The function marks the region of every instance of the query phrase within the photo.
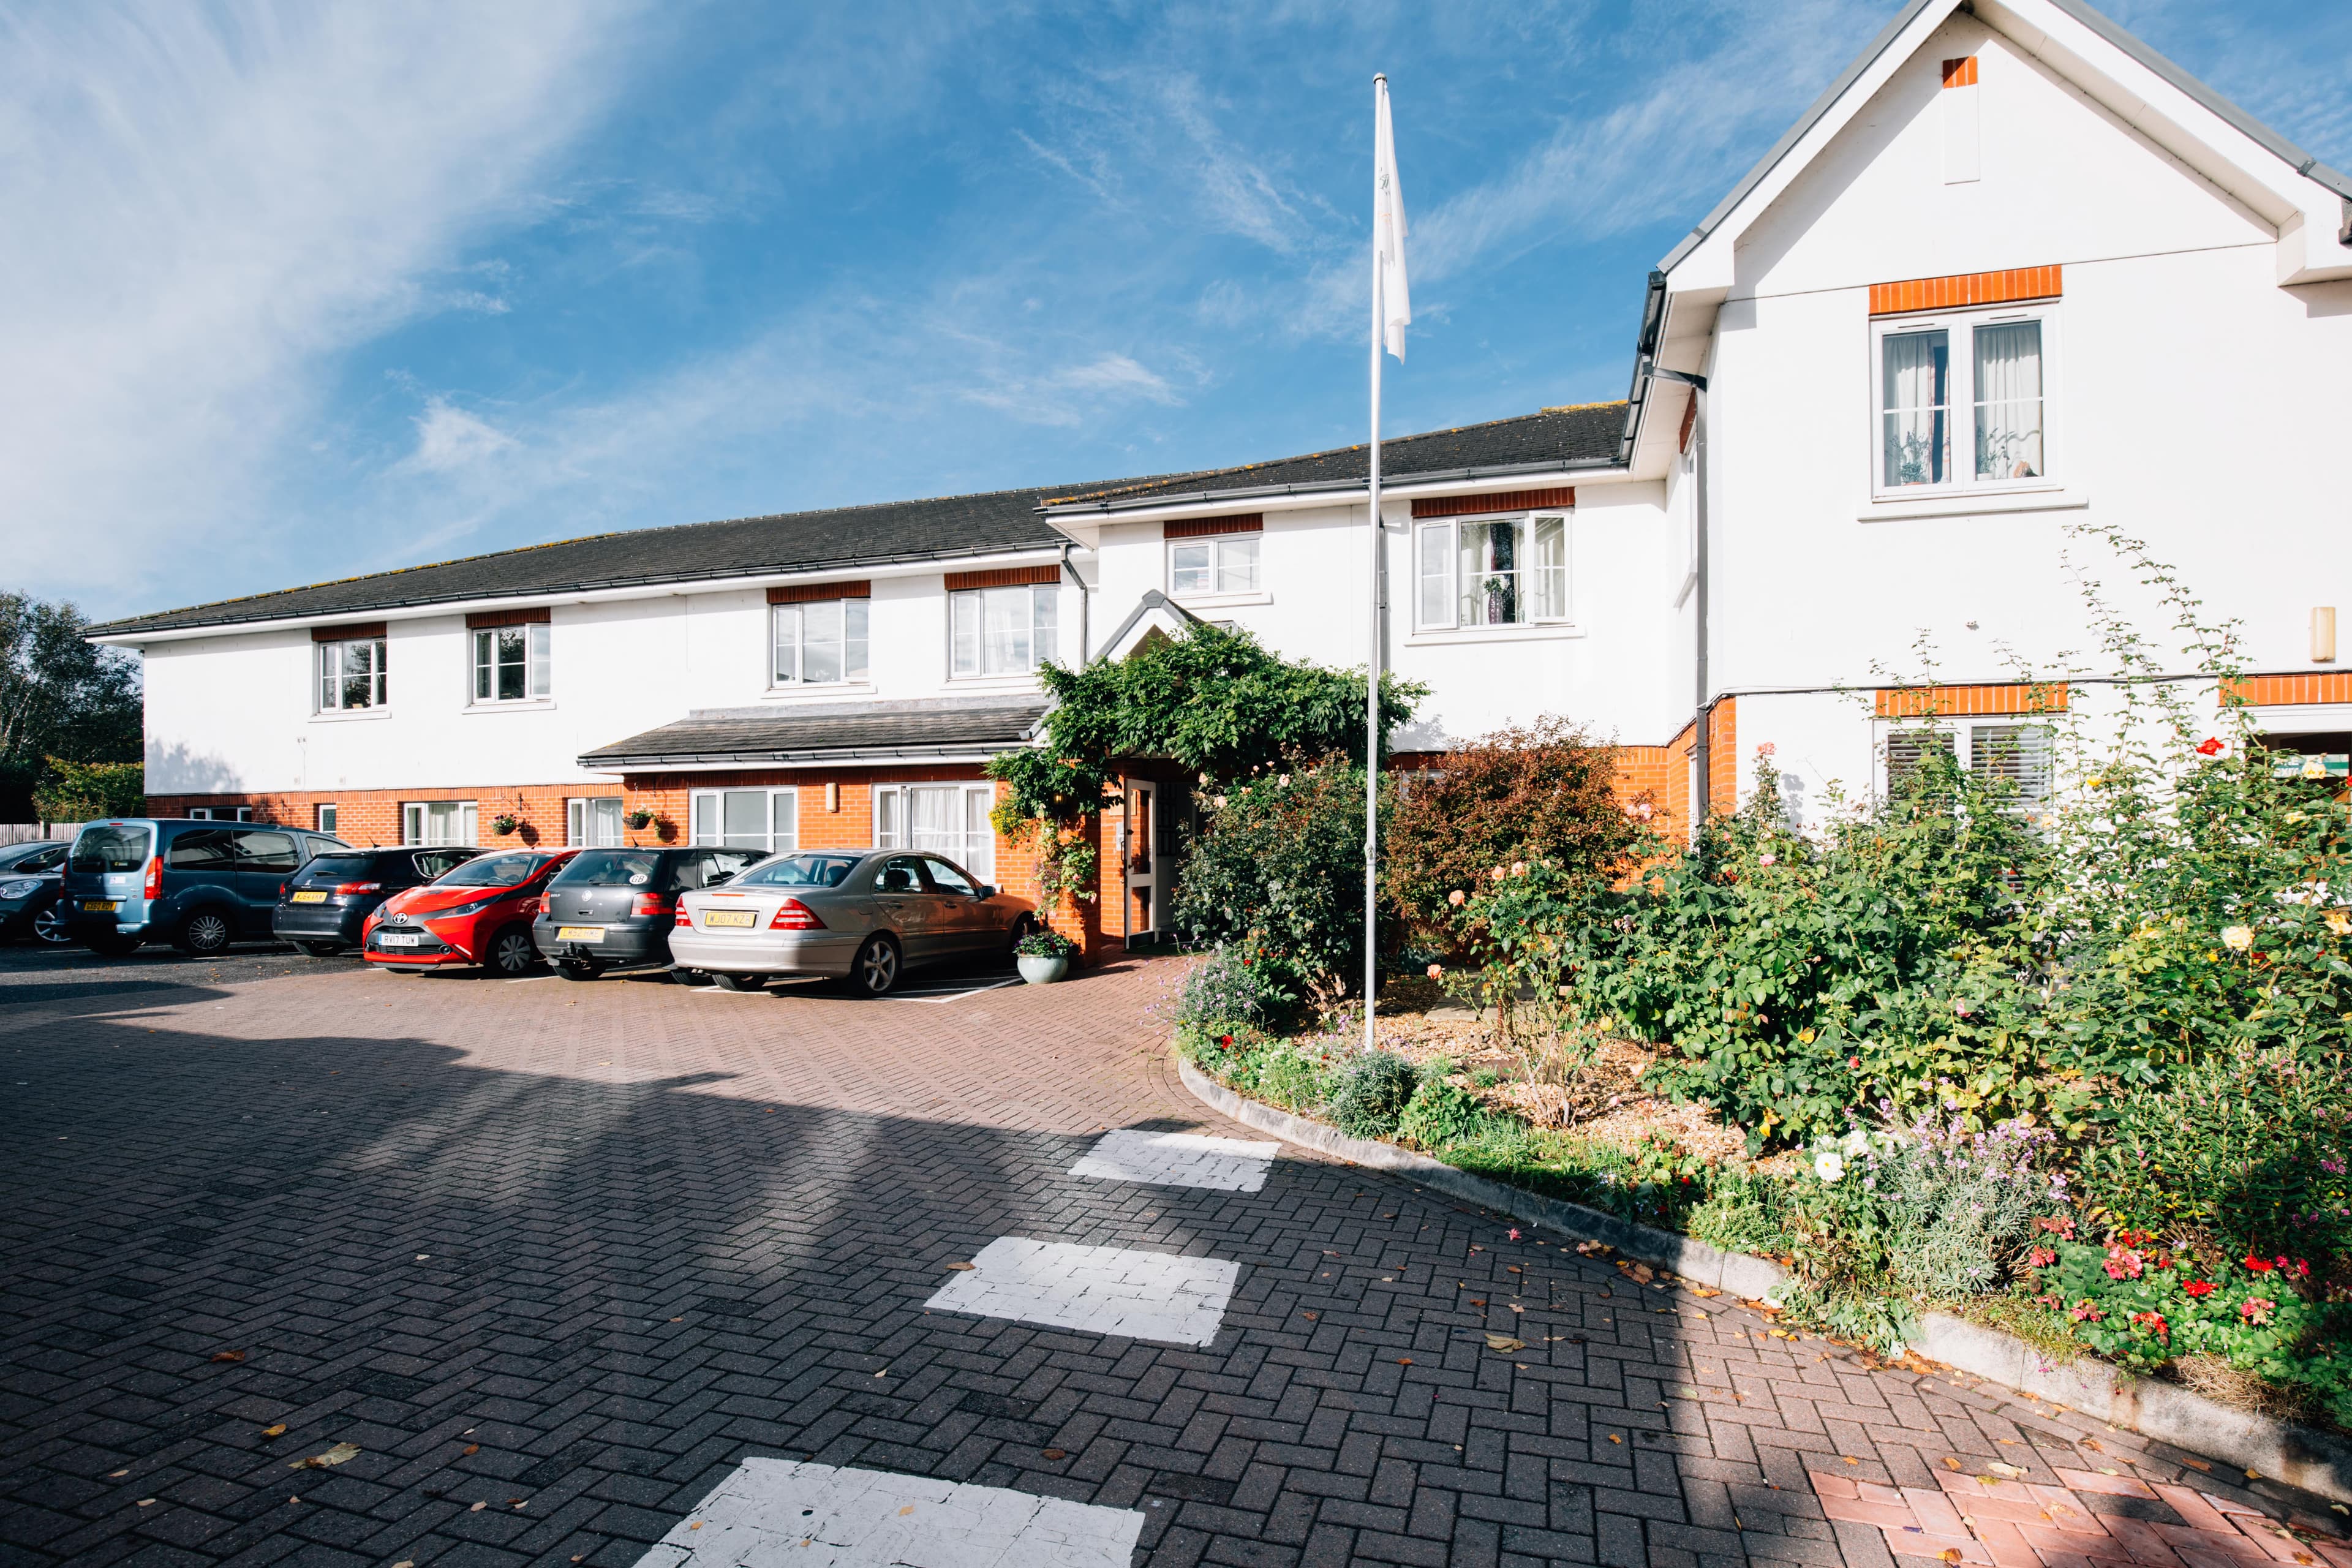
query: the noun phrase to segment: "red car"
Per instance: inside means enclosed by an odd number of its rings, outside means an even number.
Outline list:
[[[405,889],[386,901],[365,921],[361,944],[366,962],[405,973],[454,965],[480,965],[505,978],[526,975],[541,963],[530,931],[540,900],[553,871],[579,853],[575,848],[551,851],[491,851],[457,866],[434,881]]]

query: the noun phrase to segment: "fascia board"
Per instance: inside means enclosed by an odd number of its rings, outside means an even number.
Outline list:
[[[1281,512],[1339,508],[1363,503],[1368,498],[1368,482],[1359,479],[1280,491],[1230,491],[1152,504],[1147,501],[1118,510],[1052,513],[1058,522],[1086,521],[1096,528],[1239,512]],[[1527,489],[1549,477],[1578,486],[1622,482],[1634,477],[1611,460],[1596,460],[1593,467],[1551,462],[1460,472],[1477,476],[1383,478],[1383,502],[1436,496],[1466,495]]]
[[[193,626],[90,636],[84,640],[102,646],[128,647],[311,628],[357,621],[411,621],[522,606],[600,604],[756,589],[803,582],[899,578],[940,574],[960,570],[1052,563],[1063,560],[1061,547],[992,552],[872,565],[852,565],[730,577],[677,579],[605,589],[551,590],[466,599],[431,601],[379,608],[362,607],[293,616],[226,621]]]

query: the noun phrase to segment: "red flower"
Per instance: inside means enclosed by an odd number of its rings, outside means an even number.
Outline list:
[[[1234,1047],[1234,1036],[1226,1035],[1220,1037],[1221,1048],[1230,1050]]]
[[[2198,753],[2210,757],[2219,754],[2223,749],[2223,744],[2218,738],[2210,737],[2193,748]]]
[[[2199,1279],[2185,1282],[2183,1286],[2184,1292],[2192,1298],[2201,1298],[2211,1293],[2216,1288],[2211,1282]]]
[[[2159,1337],[2168,1337],[2168,1325],[2160,1313],[2150,1311],[2131,1314],[2129,1321],[2135,1325],[2145,1325]]]
[[[2250,1253],[2242,1261],[2245,1268],[2257,1275],[2271,1272],[2274,1266],[2272,1261],[2259,1258]]]

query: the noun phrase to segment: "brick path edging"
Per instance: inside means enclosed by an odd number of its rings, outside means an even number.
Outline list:
[[[1925,1312],[1912,1347],[1920,1354],[1988,1381],[2338,1501],[2352,1503],[2352,1445],[2313,1429],[2228,1407],[2179,1385],[2138,1378],[2093,1356],[2052,1363],[2040,1349],[2016,1336],[1940,1312]],[[1382,1142],[1352,1138],[1326,1124],[1248,1100],[1201,1072],[1178,1051],[1171,1051],[1181,1079],[1192,1095],[1233,1120],[1360,1165],[1396,1171],[1436,1189],[1570,1236],[1606,1242],[1629,1258],[1665,1268],[1682,1278],[1751,1300],[1765,1296],[1787,1278],[1785,1269],[1765,1258],[1724,1251],[1696,1240],[1624,1220],[1582,1205],[1530,1194]]]

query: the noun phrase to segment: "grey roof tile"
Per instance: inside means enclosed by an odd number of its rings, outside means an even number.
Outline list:
[[[708,710],[585,753],[578,760],[583,768],[635,771],[686,764],[738,762],[749,767],[769,763],[859,758],[912,757],[1000,750],[1024,742],[1033,734],[1050,703],[1041,697],[814,704],[786,708]]]

